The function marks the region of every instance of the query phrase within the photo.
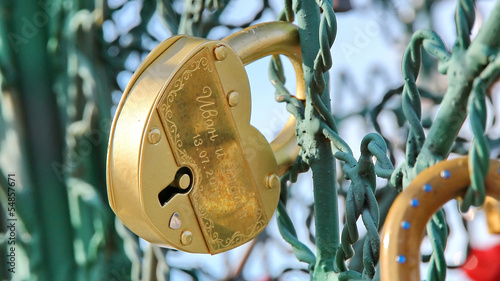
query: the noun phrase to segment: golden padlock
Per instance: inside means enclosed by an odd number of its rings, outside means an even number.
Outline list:
[[[396,199],[390,209],[383,228],[381,240],[381,252],[380,257],[381,281],[420,281],[420,246],[427,223],[431,217],[435,213],[447,202],[453,199],[464,195],[470,184],[470,169],[468,157],[442,161],[422,171]],[[500,199],[500,160],[490,160],[490,167],[485,181],[486,193],[496,199]]]
[[[250,88],[244,65],[270,54],[283,54],[290,58],[297,75],[297,97],[303,99],[304,93],[300,47],[297,28],[289,23],[275,22],[257,25],[238,32],[220,41],[215,41],[187,36],[176,36],[161,43],[144,60],[131,79],[121,99],[112,126],[107,159],[108,198],[113,211],[130,230],[152,243],[189,252],[218,254],[248,242],[264,229],[276,208],[280,190],[278,167],[289,165],[299,151],[294,138],[294,119],[289,120],[285,128],[276,139],[272,148],[259,131],[250,125]]]

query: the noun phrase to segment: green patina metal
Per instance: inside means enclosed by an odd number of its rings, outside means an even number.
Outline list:
[[[314,199],[316,211],[315,216],[316,242],[317,248],[316,253],[317,257],[312,274],[312,278],[318,280],[332,280],[333,262],[339,242],[338,232],[338,214],[335,165],[329,141],[322,134],[323,123],[330,121],[330,126],[334,126],[329,108],[330,102],[327,71],[331,66],[331,58],[329,50],[336,33],[336,22],[333,12],[333,1],[326,1],[319,3],[323,9],[323,15],[320,22],[319,6],[311,1],[294,1],[292,5],[296,14],[301,44],[308,47],[308,51],[304,51],[302,55],[303,60],[304,76],[306,87],[306,100],[303,116],[296,116],[297,120],[298,143],[302,146],[301,157],[312,168]],[[319,40],[321,34],[322,41]]]
[[[166,250],[151,246],[144,253],[139,246],[138,238],[113,217],[105,202],[103,163],[106,148],[105,141],[93,145],[90,154],[83,144],[97,140],[90,132],[100,131],[102,139],[107,139],[107,128],[102,125],[109,121],[111,102],[109,93],[118,88],[114,81],[130,54],[143,52],[148,23],[155,13],[172,34],[185,33],[205,37],[214,27],[223,25],[219,19],[230,0],[185,1],[183,14],[178,14],[171,0],[144,1],[141,11],[141,23],[130,30],[130,42],[123,47],[118,39],[108,44],[102,40],[102,22],[112,18],[113,9],[108,8],[106,1],[90,1],[48,0],[22,3],[7,1],[0,3],[0,71],[1,93],[13,101],[14,115],[22,118],[0,124],[20,136],[23,188],[17,195],[23,206],[19,211],[19,247],[29,258],[30,280],[87,280],[169,280],[171,272],[165,260]],[[304,103],[293,97],[284,87],[285,78],[279,57],[273,57],[270,67],[270,78],[276,89],[276,100],[286,103],[287,110],[296,117],[298,141],[302,149],[292,168],[282,179],[282,186],[296,182],[298,174],[311,169],[313,177],[315,234],[316,249],[312,250],[299,240],[295,227],[287,212],[287,188],[284,188],[277,211],[277,223],[282,236],[292,247],[297,259],[308,264],[311,280],[377,280],[380,240],[378,234],[394,196],[394,190],[402,191],[420,171],[448,157],[457,142],[457,136],[468,115],[470,119],[474,138],[468,151],[474,172],[471,176],[472,183],[461,206],[462,210],[483,204],[485,195],[484,178],[489,165],[490,145],[499,142],[486,137],[487,91],[500,76],[500,7],[499,0],[472,43],[469,35],[475,20],[474,1],[459,0],[456,11],[457,39],[450,53],[437,34],[429,30],[420,30],[414,33],[403,57],[402,68],[404,83],[400,88],[389,91],[379,105],[367,111],[373,119],[375,130],[382,133],[376,119],[387,101],[401,93],[402,105],[394,111],[402,125],[407,121],[409,129],[405,161],[395,169],[386,152],[393,158],[393,145],[378,134],[372,133],[365,136],[360,144],[361,156],[356,160],[350,147],[339,134],[330,106],[328,71],[332,64],[330,49],[335,39],[337,26],[332,1],[313,1],[285,0],[285,8],[279,20],[296,21],[301,39],[304,74],[307,89]],[[448,229],[444,212],[440,210],[427,225],[427,232],[433,248],[427,280],[445,280],[447,266],[444,257]],[[447,76],[449,85],[443,99],[416,85],[424,57],[421,50],[437,58],[439,71]],[[422,118],[421,97],[441,104],[438,114],[429,126]],[[346,212],[344,229],[339,230],[337,199],[339,194],[346,197]],[[344,178],[349,181],[349,187],[344,193],[337,179],[336,160],[341,162]],[[51,20],[36,27],[31,20],[38,13],[45,13]],[[230,29],[249,25],[260,17],[269,3],[263,0],[264,7],[253,19],[238,26],[225,25]],[[376,189],[376,177],[390,179],[391,186]],[[360,240],[356,223],[360,217],[368,234]],[[198,271],[180,269],[197,279]],[[6,203],[6,196],[3,188],[0,200]],[[5,178],[0,178],[0,186],[5,187]],[[429,65],[424,64],[422,72],[428,71]],[[61,173],[52,172],[55,166]],[[350,258],[350,267],[345,266]]]
[[[295,238],[287,240],[284,228],[293,226],[290,220],[280,228],[286,240],[292,244],[299,259],[310,264],[313,280],[333,279],[350,280],[357,279],[370,280],[378,278],[375,272],[378,260],[379,238],[379,211],[375,193],[375,175],[391,179],[392,185],[400,190],[407,186],[420,171],[446,158],[450,152],[465,119],[469,112],[475,137],[470,152],[471,166],[477,167],[471,176],[472,182],[462,205],[462,210],[466,211],[470,205],[479,206],[483,204],[485,195],[484,180],[489,162],[489,145],[484,134],[486,119],[485,90],[500,76],[498,65],[498,39],[491,35],[499,30],[500,6],[499,2],[471,46],[470,33],[475,16],[473,1],[459,1],[456,16],[458,38],[450,55],[441,39],[433,31],[421,30],[414,34],[403,60],[403,74],[405,83],[402,89],[404,117],[410,125],[405,162],[393,173],[392,165],[385,154],[386,144],[379,135],[369,135],[363,140],[361,157],[358,162],[352,157],[351,148],[337,135],[334,122],[329,122],[327,108],[316,106],[318,84],[307,80],[308,94],[305,105],[305,112],[315,112],[305,119],[287,94],[288,108],[297,118],[297,132],[303,151],[296,164],[304,170],[303,161],[312,166],[317,158],[329,165],[331,158],[317,147],[325,135],[331,141],[335,158],[345,162],[344,170],[346,178],[352,182],[346,198],[346,225],[342,232],[342,242],[336,253],[336,265],[333,270],[330,266],[330,260],[318,257],[315,264],[324,266],[321,268],[312,267],[313,258],[303,259],[305,253],[310,257],[313,253]],[[448,74],[449,86],[438,115],[434,121],[426,138],[421,118],[420,92],[416,82],[421,62],[420,48],[439,59],[441,73]],[[429,222],[427,230],[434,251],[430,258],[428,280],[444,280],[446,276],[446,264],[444,253],[448,232],[444,214],[441,209]],[[295,4],[293,11],[297,12],[303,50],[305,74],[310,74],[310,57],[318,47],[316,43],[320,40],[311,29],[319,22],[317,7]],[[363,274],[347,270],[343,261],[354,256],[352,245],[359,240],[356,220],[361,215],[368,233],[363,243]],[[332,216],[326,223],[337,224],[336,211],[326,208],[315,196],[315,206],[316,220]],[[327,183],[321,178],[313,177],[315,193],[330,192],[333,181]],[[380,162],[379,173],[371,160],[373,154]],[[324,65],[315,65],[313,72],[322,73]],[[321,229],[328,229],[317,225],[316,236],[321,238]],[[324,135],[319,135],[314,129],[322,126]],[[317,241],[317,252],[322,253],[321,243]],[[297,178],[293,174],[287,176],[292,182]],[[277,96],[282,90],[282,82],[277,88]],[[336,171],[332,170],[322,173],[323,177]],[[286,19],[293,19],[285,8]],[[329,50],[321,49],[318,56]],[[271,75],[273,82],[273,72],[277,71],[271,67]],[[279,215],[285,212],[281,208],[277,211]],[[323,38],[331,38],[320,32]],[[369,142],[375,151],[369,149]]]
[[[316,242],[317,259],[313,258],[312,252],[296,239],[291,221],[280,224],[280,230],[287,241],[291,243],[298,258],[309,263],[313,280],[331,280],[357,278],[373,278],[378,261],[380,243],[378,234],[379,222],[379,213],[377,201],[375,197],[375,175],[387,178],[392,174],[393,167],[386,155],[386,144],[378,134],[370,134],[365,137],[361,145],[362,154],[358,162],[353,158],[351,149],[338,134],[329,106],[328,76],[327,71],[331,66],[330,48],[333,43],[336,32],[336,23],[332,2],[322,1],[316,4],[293,3],[293,8],[297,15],[301,41],[303,47],[304,73],[307,89],[306,101],[304,108],[290,97],[289,93],[283,91],[283,78],[279,79],[274,61],[271,67],[271,77],[273,84],[277,85],[277,100],[285,100],[289,102],[288,110],[297,118],[298,143],[303,147],[296,165],[301,166],[298,170],[304,170],[303,162],[310,166],[313,172],[315,200]],[[338,236],[338,207],[335,203],[337,191],[335,175],[334,157],[344,162],[345,177],[353,182],[347,196],[347,222],[342,233],[342,245],[338,247],[340,240]],[[352,257],[354,253],[352,246],[359,238],[356,222],[361,215],[369,233],[364,241],[363,261],[365,269],[362,275],[354,271],[347,271],[344,261]],[[292,182],[297,177],[292,172],[289,176]],[[281,206],[278,210],[278,216],[284,216]],[[372,161],[372,155],[378,159],[375,166]],[[283,15],[289,14],[289,8],[285,8]],[[323,13],[320,21],[319,6]],[[278,98],[281,94],[287,98]],[[289,21],[292,17],[286,16]],[[319,34],[312,31],[318,30]]]
[[[25,2],[5,1],[0,4],[1,68],[2,79],[1,92],[6,101],[13,100],[14,120],[4,128],[20,137],[6,144],[15,148],[18,140],[21,167],[9,167],[18,173],[21,184],[16,194],[18,220],[17,237],[18,270],[11,280],[97,280],[110,279],[122,270],[129,271],[130,264],[121,249],[121,244],[114,229],[113,216],[105,202],[106,194],[99,186],[105,186],[105,176],[102,164],[105,156],[110,117],[110,86],[114,80],[114,73],[104,68],[99,56],[101,48],[103,7],[93,2],[55,0],[51,1],[29,1]],[[24,255],[28,260],[21,260]]]

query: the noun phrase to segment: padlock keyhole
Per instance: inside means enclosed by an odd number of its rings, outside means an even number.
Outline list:
[[[174,181],[161,191],[158,195],[159,202],[161,206],[165,206],[176,194],[183,194],[187,193],[191,190],[193,183],[193,175],[191,170],[187,167],[181,167],[177,172],[175,176]]]

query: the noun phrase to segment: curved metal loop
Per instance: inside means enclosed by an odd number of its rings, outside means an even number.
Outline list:
[[[298,30],[297,26],[287,22],[269,22],[252,26],[235,33],[223,39],[221,39],[232,47],[245,65],[269,55],[275,55],[282,54],[289,58],[296,73],[297,89],[295,97],[300,100],[305,100],[305,87],[302,66],[302,60],[300,43]],[[292,114],[285,126],[276,138],[271,142],[271,146],[275,155],[281,174],[283,174],[294,162],[301,148],[297,144],[295,133],[295,127],[296,119]]]
[[[420,243],[414,243],[422,240],[426,225],[433,214],[437,211],[448,201],[463,196],[471,182],[469,174],[474,171],[469,170],[467,157],[441,162],[421,172],[412,182],[395,200],[388,214],[382,234],[381,261],[381,281],[396,281],[400,280],[411,281],[420,281]],[[500,195],[500,160],[490,160],[490,167],[485,182],[487,194],[498,199]]]

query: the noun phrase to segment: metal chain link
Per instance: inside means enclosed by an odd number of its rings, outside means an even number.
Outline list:
[[[336,255],[337,270],[342,272],[341,279],[367,277],[371,279],[374,275],[379,256],[380,239],[378,234],[379,220],[378,204],[374,194],[376,185],[375,180],[376,175],[389,178],[393,171],[392,164],[386,155],[386,143],[379,134],[368,134],[363,140],[361,146],[362,154],[358,162],[353,158],[351,150],[347,144],[337,133],[336,125],[330,112],[318,94],[325,91],[325,82],[323,74],[328,71],[332,64],[330,49],[336,35],[336,21],[331,2],[317,1],[323,12],[320,22],[320,49],[314,61],[314,74],[311,86],[312,90],[312,103],[323,118],[320,131],[332,142],[332,151],[336,158],[345,162],[344,169],[345,177],[353,182],[348,192],[346,206],[347,222],[342,232],[342,244]],[[304,119],[304,107],[300,102],[291,96],[284,86],[285,80],[281,63],[278,56],[274,56],[270,66],[270,77],[273,84],[276,88],[276,99],[281,102],[286,101],[288,110],[296,117],[299,123]],[[354,254],[352,246],[359,238],[356,222],[360,215],[368,231],[367,238],[364,243],[363,259],[365,264],[365,270],[363,276],[353,271],[347,271],[344,262]],[[304,260],[304,254],[313,255],[309,251],[294,235],[295,231],[290,220],[287,224],[278,219],[280,230],[287,241],[291,244],[300,260]],[[296,167],[304,168],[303,160],[300,156],[293,167],[291,173],[287,173],[284,178],[285,185],[288,178],[292,181],[296,180]],[[290,1],[286,1],[284,11],[280,14],[280,19],[294,20],[289,14],[289,7]],[[283,203],[279,203],[278,214],[287,218]],[[373,155],[378,159],[374,166],[372,159]],[[314,260],[310,257],[308,261],[310,265]]]
[[[353,158],[351,149],[337,133],[336,126],[331,114],[318,95],[312,95],[312,103],[324,119],[322,132],[332,143],[332,150],[339,149],[333,156],[345,162],[344,169],[345,178],[351,180],[351,185],[346,198],[346,223],[342,232],[341,247],[337,250],[336,261],[337,270],[343,272],[347,271],[344,261],[354,255],[352,246],[359,238],[356,222],[360,215],[368,232],[363,249],[363,259],[365,267],[363,277],[373,278],[379,257],[380,239],[378,233],[379,215],[378,204],[374,194],[376,185],[375,180],[376,175],[389,178],[393,170],[392,164],[386,155],[386,143],[379,134],[369,134],[364,137],[361,146],[362,154],[358,162]],[[325,2],[317,1],[318,5],[323,9],[323,13],[320,24],[320,50],[314,62],[314,82],[312,86],[319,93],[324,92],[325,84],[323,74],[333,65],[330,50],[336,35],[336,22],[333,7]],[[372,156],[377,157],[377,164],[373,166]]]
[[[347,152],[339,151],[335,153],[335,157],[340,160],[346,162],[343,168],[346,179],[351,180],[351,184],[346,197],[346,222],[342,231],[342,242],[336,256],[336,265],[338,270],[342,272],[347,270],[344,261],[354,256],[353,244],[359,240],[358,228],[356,223],[360,215],[367,230],[367,235],[364,241],[363,250],[363,259],[364,267],[363,278],[373,278],[379,258],[380,238],[378,233],[379,225],[379,215],[378,203],[375,197],[376,181],[376,176],[384,178],[389,178],[394,170],[392,164],[385,153],[387,149],[385,142],[381,136],[375,133],[370,133],[363,138],[361,145],[361,156],[357,162],[351,152]],[[326,136],[333,141],[337,139],[333,131],[324,131]],[[373,157],[377,158],[377,162],[373,165]]]

